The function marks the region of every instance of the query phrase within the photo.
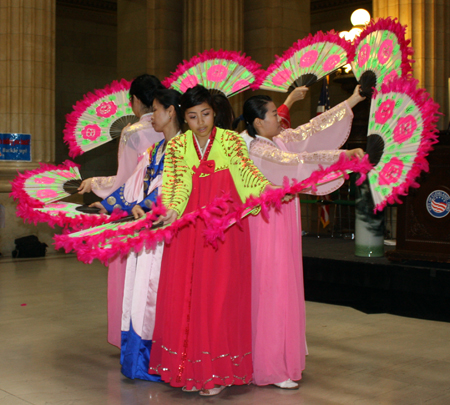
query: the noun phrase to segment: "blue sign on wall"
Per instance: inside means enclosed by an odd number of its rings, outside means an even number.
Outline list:
[[[31,134],[4,133],[0,133],[0,161],[31,161]]]

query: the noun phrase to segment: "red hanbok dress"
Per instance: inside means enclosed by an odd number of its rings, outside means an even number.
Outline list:
[[[161,375],[162,380],[173,386],[202,389],[210,389],[216,385],[248,384],[252,380],[251,331],[251,262],[248,223],[244,219],[242,228],[233,225],[226,232],[226,238],[216,249],[206,244],[203,236],[204,224],[201,220],[181,230],[171,243],[166,245],[162,262],[160,285],[161,294],[158,296],[150,371]],[[208,204],[217,196],[228,192],[236,202],[243,201],[252,194],[260,195],[268,182],[248,157],[247,147],[238,133],[217,128],[212,131],[205,153],[202,157],[194,134],[190,131],[171,140],[167,146],[163,184],[163,203],[170,209],[174,209],[180,216]]]

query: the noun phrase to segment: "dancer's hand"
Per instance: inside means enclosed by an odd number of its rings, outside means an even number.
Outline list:
[[[137,205],[135,205],[132,209],[132,211],[131,212],[135,219],[138,219],[146,215],[145,214],[145,213],[141,206]]]
[[[103,205],[99,202],[95,202],[91,204],[90,203],[89,207],[95,207],[100,209],[99,213],[102,214],[108,214],[108,212]]]
[[[83,180],[79,188],[78,189],[78,193],[81,194],[87,193],[92,191],[92,178],[88,178],[88,179]]]
[[[304,99],[309,89],[305,86],[301,86],[296,88],[289,94],[284,103],[289,110],[295,102]]]
[[[353,93],[347,101],[350,107],[351,108],[355,107],[358,103],[366,99],[366,97],[361,96],[360,91],[361,86],[359,85],[358,84],[355,88]]]
[[[155,225],[156,225],[160,223],[163,223],[163,225],[168,225],[172,223],[177,219],[178,215],[179,214],[175,211],[171,209],[169,209],[166,214],[167,215],[161,216],[158,218],[159,219],[152,224]]]
[[[361,159],[363,158],[365,154],[363,150],[360,148],[355,148],[357,149],[347,150],[345,152],[346,156],[349,160],[350,159],[354,156],[359,157],[357,158]]]

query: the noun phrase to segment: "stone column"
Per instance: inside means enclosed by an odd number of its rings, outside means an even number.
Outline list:
[[[30,2],[23,0],[2,0],[0,8],[0,128],[2,132],[30,133],[32,137],[32,158],[34,162],[50,162],[54,160],[54,99],[55,87],[54,83],[55,71],[55,0],[42,0],[38,2]]]
[[[179,0],[167,0],[163,1],[151,0],[118,0],[118,76],[130,80],[139,75],[145,73],[153,74],[162,80],[170,74],[182,60],[183,32],[183,2]]]
[[[8,195],[11,189],[9,182],[15,177],[16,171],[36,167],[38,162],[54,162],[55,135],[55,16],[56,0],[27,1],[23,0],[1,0],[0,5],[0,133],[22,133],[31,134],[31,143],[32,163],[0,161],[0,202],[6,209],[6,228],[1,232],[10,239],[2,238],[0,247],[4,254],[13,248],[13,239],[21,232],[32,233],[24,228],[21,222],[14,221],[15,207]]]
[[[446,115],[439,122],[439,129],[445,129],[449,122],[448,81],[450,77],[450,28],[449,24],[450,18],[450,3],[446,0],[373,0],[373,11],[374,17],[397,17],[402,25],[407,25],[406,36],[410,38],[415,51],[414,55],[413,74],[415,78],[419,80],[419,85],[427,90],[434,99],[441,107],[440,111]]]
[[[187,59],[198,53],[212,48],[218,50],[221,48],[225,50],[242,50],[243,44],[243,0],[184,0],[184,58]]]
[[[310,1],[260,0],[244,0],[244,49],[247,54],[266,68],[274,61],[276,55],[280,55],[297,40],[307,36],[310,32]],[[310,96],[295,104],[291,110],[292,126],[297,126],[311,119],[310,112]],[[277,105],[282,104],[288,93],[263,92],[269,94]],[[247,98],[252,94],[246,94]]]
[[[184,59],[188,60],[193,56],[203,51],[212,49],[217,50],[243,51],[243,26],[244,4],[244,0],[184,0],[184,47],[183,51]],[[233,97],[229,100],[237,116],[241,114],[244,97],[240,94]]]
[[[147,22],[148,24],[147,37],[148,42],[147,67],[148,72],[151,72],[162,80],[175,70],[177,65],[183,60],[183,2],[179,0],[167,0],[163,1],[155,0],[147,0]]]

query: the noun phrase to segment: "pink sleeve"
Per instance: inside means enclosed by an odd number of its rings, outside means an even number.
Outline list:
[[[284,145],[284,149],[292,152],[299,153],[305,151],[312,152],[325,149],[339,149],[344,145],[350,133],[353,117],[353,113],[347,102],[343,102],[331,109],[310,120],[307,124],[302,125],[294,129],[288,129],[283,131],[272,140],[279,146]]]
[[[342,150],[320,151],[310,153],[306,152],[296,153],[281,150],[270,142],[260,138],[251,142],[250,147],[250,156],[255,164],[266,177],[270,181],[276,185],[282,185],[284,177],[287,176],[290,181],[294,179],[299,182],[309,178],[313,171],[320,169],[319,166],[326,167],[338,161]],[[344,182],[342,175],[338,174],[329,178],[322,184],[318,185],[316,193],[309,189],[302,193],[321,195],[328,194],[339,188]]]
[[[101,198],[105,198],[111,194],[121,186],[127,182],[137,168],[139,163],[142,159],[145,152],[151,145],[163,139],[163,134],[155,132],[150,123],[143,123],[139,122],[140,126],[135,125],[133,130],[123,133],[120,140],[118,156],[118,170],[116,176],[104,177],[94,177],[92,183],[92,191]]]

